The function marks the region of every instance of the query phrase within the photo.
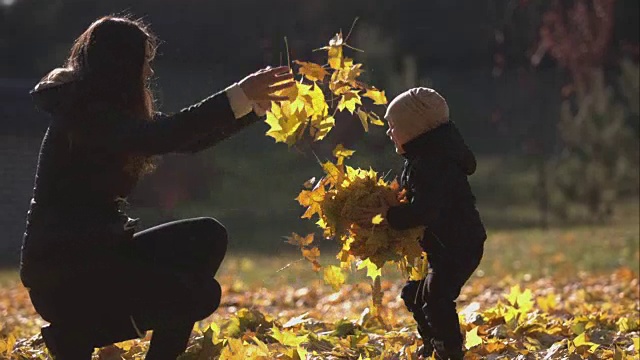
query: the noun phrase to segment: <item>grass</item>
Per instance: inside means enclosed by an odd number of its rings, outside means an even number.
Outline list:
[[[612,224],[604,226],[590,226],[586,225],[546,230],[534,229],[501,230],[489,229],[488,239],[485,245],[485,254],[475,276],[479,277],[500,278],[507,276],[518,278],[536,278],[545,276],[562,277],[576,276],[581,272],[595,273],[599,274],[612,272],[622,267],[630,269],[637,274],[640,262],[640,233],[638,220],[639,208],[637,203],[631,203],[622,206],[616,219]],[[262,286],[269,288],[284,283],[303,286],[313,280],[322,277],[312,271],[310,264],[294,251],[277,254],[256,255],[252,253],[233,251],[223,263],[222,274],[241,280],[251,286]],[[320,262],[324,265],[337,263],[332,257],[337,253],[336,246],[323,246]],[[384,277],[391,279],[399,279],[399,273],[390,267]],[[351,282],[363,280],[363,275],[359,273],[352,275]]]
[[[526,228],[502,230],[489,227],[484,256],[476,273],[477,277],[499,278],[508,275],[515,277],[570,276],[583,272],[598,273],[607,273],[624,266],[637,273],[640,262],[640,232],[638,219],[640,211],[637,201],[620,205],[617,216],[611,224],[602,226],[583,225],[545,230],[534,228]],[[226,257],[221,270],[221,276],[240,280],[250,286],[261,286],[272,288],[284,283],[294,286],[303,286],[311,281],[319,279],[321,275],[313,272],[309,263],[303,259],[295,247],[284,243],[282,238],[274,234],[264,239],[264,247],[280,249],[276,252],[270,251],[261,254],[255,251],[243,251],[234,246]],[[336,263],[333,257],[337,252],[337,245],[332,241],[322,240],[321,247],[322,254],[320,261],[323,265]],[[17,272],[11,269],[0,271],[0,288],[18,280]],[[399,279],[400,273],[389,267],[384,276],[390,279]],[[363,275],[358,272],[351,276],[350,282],[363,280]],[[231,242],[236,241],[232,233]]]

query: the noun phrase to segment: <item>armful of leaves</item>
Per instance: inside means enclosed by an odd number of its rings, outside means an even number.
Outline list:
[[[412,187],[411,191],[412,195],[408,203],[390,207],[386,215],[387,223],[393,228],[399,230],[404,230],[419,226],[430,226],[439,218],[441,210],[444,207],[447,200],[447,186],[449,178],[450,167],[445,165],[442,169],[440,173],[429,176],[419,169],[412,169]]]

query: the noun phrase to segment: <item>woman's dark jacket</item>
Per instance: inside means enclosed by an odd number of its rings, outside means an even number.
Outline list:
[[[173,115],[157,114],[153,122],[131,118],[115,111],[106,104],[94,103],[79,103],[80,85],[73,82],[31,92],[38,108],[50,114],[51,122],[42,142],[35,179],[34,191],[28,214],[22,249],[21,277],[25,287],[40,287],[57,282],[61,273],[77,271],[94,255],[106,252],[114,244],[132,238],[135,223],[122,212],[121,204],[137,184],[138,177],[134,171],[128,170],[125,165],[131,155],[148,156],[176,152],[195,152],[208,148],[259,119],[252,113],[236,121],[225,92],[220,92]]]
[[[475,172],[476,166],[475,157],[466,145],[454,123],[450,122],[419,136],[403,146],[405,162],[401,179],[402,186],[407,189],[408,203],[390,208],[387,214],[387,220],[392,228],[403,229],[424,225],[426,229],[421,243],[427,254],[442,253],[452,254],[461,251],[467,251],[482,246],[486,237],[485,229],[475,205],[475,198],[471,190],[467,177]]]

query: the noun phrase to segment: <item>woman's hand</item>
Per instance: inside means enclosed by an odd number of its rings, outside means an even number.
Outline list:
[[[283,66],[274,68],[268,67],[247,76],[242,80],[238,84],[244,92],[249,100],[264,108],[270,107],[270,102],[287,100],[288,96],[275,95],[274,93],[278,91],[283,90],[295,85],[293,78],[294,76],[288,66]]]

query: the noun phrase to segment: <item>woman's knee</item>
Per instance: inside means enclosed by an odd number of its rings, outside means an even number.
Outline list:
[[[228,241],[228,234],[226,228],[220,222],[213,218],[209,217],[202,217],[194,219],[194,221],[197,225],[197,234],[211,246],[214,248],[211,250],[226,252]]]

